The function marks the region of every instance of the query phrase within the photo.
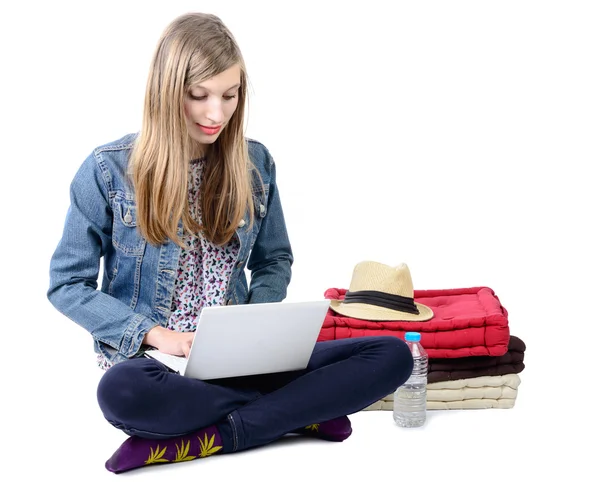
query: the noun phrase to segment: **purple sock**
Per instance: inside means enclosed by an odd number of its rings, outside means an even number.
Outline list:
[[[348,438],[352,432],[351,422],[347,416],[340,417],[316,424],[312,424],[300,429],[296,429],[293,433],[297,433],[327,440],[340,442]]]
[[[221,438],[216,426],[211,426],[180,437],[164,439],[148,439],[135,436],[129,437],[106,462],[105,466],[108,471],[118,473],[153,464],[161,464],[186,461],[209,456],[222,451],[223,445]]]

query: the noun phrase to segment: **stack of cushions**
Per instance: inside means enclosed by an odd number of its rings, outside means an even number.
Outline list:
[[[318,340],[323,341],[365,336],[393,335],[404,339],[405,332],[414,331],[421,333],[421,343],[429,355],[427,398],[428,410],[451,409],[469,409],[510,408],[514,406],[520,381],[518,374],[524,369],[525,342],[515,336],[511,336],[508,323],[508,313],[493,290],[488,287],[465,288],[436,290],[414,290],[414,302],[425,305],[433,311],[433,317],[427,321],[362,319],[341,314],[330,308],[325,318]],[[393,410],[393,394],[369,406],[364,410]],[[348,290],[341,288],[328,288],[323,296],[328,299],[343,301]]]

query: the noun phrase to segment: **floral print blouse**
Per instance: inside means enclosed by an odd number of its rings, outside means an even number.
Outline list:
[[[186,235],[185,241],[186,248],[181,250],[172,304],[171,309],[172,313],[166,327],[172,330],[180,332],[195,331],[200,310],[205,306],[222,305],[231,272],[236,261],[239,248],[239,242],[237,238],[233,238],[230,242],[222,247],[217,246],[205,239],[199,234]],[[188,200],[191,213],[195,220],[201,223],[201,215],[195,202],[199,196],[201,177],[206,162],[204,158],[195,160],[190,163]],[[105,370],[110,367],[111,363],[98,353],[98,366]]]

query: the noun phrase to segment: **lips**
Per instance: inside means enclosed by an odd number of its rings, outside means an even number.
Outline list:
[[[205,126],[198,123],[195,124],[205,133],[209,135],[213,135],[219,132],[222,126],[223,125],[215,126]]]

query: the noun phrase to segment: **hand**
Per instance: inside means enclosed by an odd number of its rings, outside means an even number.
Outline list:
[[[183,332],[173,331],[160,326],[156,326],[149,331],[144,338],[143,343],[155,347],[161,352],[177,356],[182,356],[189,357],[191,346],[196,332]]]

